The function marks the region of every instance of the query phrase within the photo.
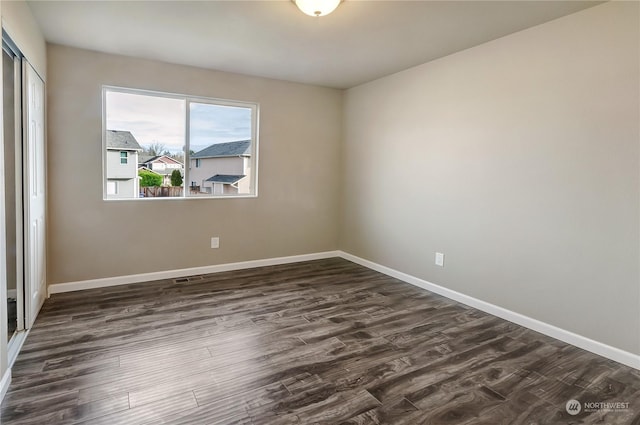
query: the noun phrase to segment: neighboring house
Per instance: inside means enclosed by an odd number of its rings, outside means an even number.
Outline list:
[[[166,155],[161,155],[157,156],[139,156],[139,169],[145,168],[163,176],[163,186],[171,186],[171,175],[173,171],[177,169],[180,170],[182,176],[184,176],[183,165],[182,163]]]
[[[213,195],[250,194],[251,170],[251,140],[230,142],[214,144],[190,156],[190,183],[191,191]]]
[[[106,130],[106,191],[107,198],[137,198],[139,190],[138,167],[138,155],[142,150],[141,146],[129,131]]]

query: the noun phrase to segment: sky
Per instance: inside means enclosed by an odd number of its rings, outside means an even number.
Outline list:
[[[185,100],[112,91],[106,91],[106,124],[108,130],[130,131],[143,148],[155,142],[163,144],[172,153],[181,152],[185,145]],[[190,102],[191,129],[190,149],[196,152],[216,143],[251,139],[251,108],[236,107]]]

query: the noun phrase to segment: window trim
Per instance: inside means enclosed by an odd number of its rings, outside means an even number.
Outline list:
[[[257,198],[259,191],[259,127],[260,103],[253,101],[233,100],[220,98],[200,96],[125,87],[108,85],[102,85],[102,161],[103,201],[110,201],[188,200],[195,199],[232,199]],[[183,196],[177,197],[161,197],[111,198],[107,197],[107,180],[106,113],[107,103],[106,98],[107,92],[115,92],[184,100],[185,104],[185,152],[183,190]],[[191,196],[187,194],[189,186],[186,185],[190,178],[189,166],[191,158],[190,153],[190,124],[190,103],[210,104],[223,106],[247,108],[251,109],[251,152],[250,167],[252,172],[253,186],[253,193],[245,194],[205,195]]]
[[[126,151],[120,151],[120,165],[128,165],[128,158],[129,160],[128,152]],[[124,163],[123,161],[124,159]]]

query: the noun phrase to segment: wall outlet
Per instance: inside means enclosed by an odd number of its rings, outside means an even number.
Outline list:
[[[219,248],[219,237],[211,237],[211,247],[212,249],[216,249]]]
[[[436,252],[435,255],[435,265],[443,267],[444,265],[444,254],[442,253]]]

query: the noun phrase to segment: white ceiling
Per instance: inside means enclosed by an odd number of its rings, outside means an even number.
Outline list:
[[[351,87],[601,3],[590,1],[385,1],[345,0],[332,15],[319,18],[303,15],[290,0],[256,1],[47,1],[28,1],[47,41],[87,49],[252,75],[339,88]]]

